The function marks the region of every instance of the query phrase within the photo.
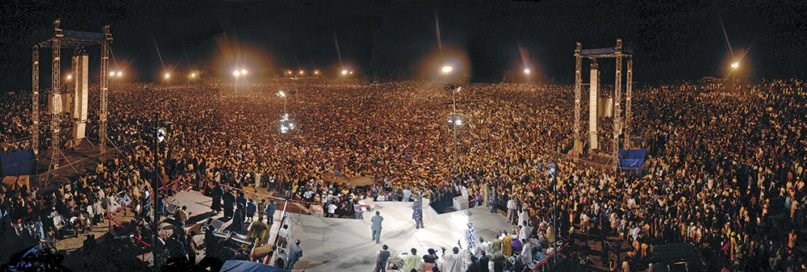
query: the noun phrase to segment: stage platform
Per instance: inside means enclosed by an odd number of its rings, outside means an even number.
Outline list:
[[[375,209],[379,210],[384,218],[380,244],[371,241],[370,220],[375,211],[365,212],[363,220],[330,218],[293,214],[289,215],[292,232],[291,240],[300,239],[303,256],[296,265],[294,271],[370,271],[374,268],[377,254],[383,244],[389,245],[392,256],[397,256],[402,252],[408,252],[412,248],[416,248],[419,256],[425,254],[428,248],[433,248],[439,251],[441,247],[451,248],[457,245],[458,240],[462,241],[463,247],[467,246],[465,239],[465,231],[469,221],[474,223],[477,236],[490,240],[498,232],[512,228],[501,215],[490,213],[488,208],[483,207],[473,208],[469,210],[438,214],[428,206],[428,198],[423,201],[424,229],[416,229],[412,218],[411,202],[375,202]]]

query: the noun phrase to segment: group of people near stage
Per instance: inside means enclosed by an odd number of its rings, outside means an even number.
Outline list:
[[[122,150],[103,172],[86,174],[102,181],[88,183],[85,188],[100,188],[106,197],[124,192],[133,203],[132,209],[147,210],[148,179],[156,173],[164,185],[180,176],[188,177],[194,189],[212,192],[216,186],[248,190],[263,186],[277,196],[323,204],[325,213],[349,217],[356,201],[367,198],[398,199],[405,190],[428,197],[454,194],[460,186],[475,200],[471,204],[494,203],[510,214],[515,228],[527,229],[527,239],[577,241],[569,251],[589,253],[591,247],[612,247],[589,264],[622,269],[622,263],[635,270],[647,267],[655,245],[680,241],[693,243],[708,253],[710,263],[733,269],[753,267],[781,270],[797,268],[805,262],[799,246],[804,245],[806,206],[804,163],[805,83],[790,79],[743,86],[742,92],[725,92],[714,85],[686,84],[635,87],[629,136],[642,139],[633,143],[648,150],[644,174],[635,176],[624,173],[618,175],[595,164],[577,161],[564,155],[572,148],[573,90],[569,85],[477,84],[463,87],[457,95],[457,108],[467,119],[461,127],[447,126],[446,118],[452,110],[451,93],[442,87],[416,82],[397,82],[356,85],[305,83],[272,83],[236,93],[209,87],[111,89],[110,96],[109,140]],[[161,148],[159,170],[154,172],[149,134],[143,132],[158,110],[163,120],[173,121],[169,138]],[[22,98],[2,101],[21,110],[2,113],[4,125],[30,119],[23,93]],[[279,134],[277,122],[283,112],[283,99],[273,94],[285,90],[289,115],[299,126],[293,133]],[[54,204],[6,195],[3,202],[49,210]],[[337,182],[335,177],[371,177],[375,183],[366,187]],[[603,139],[612,138],[608,118],[601,119]],[[7,218],[24,221],[37,216],[23,212]],[[90,124],[88,138],[97,142],[94,122]],[[78,211],[93,205],[89,201],[75,204]],[[603,149],[613,148],[610,141],[602,140]],[[51,136],[43,132],[44,143]],[[580,127],[587,128],[586,117]]]

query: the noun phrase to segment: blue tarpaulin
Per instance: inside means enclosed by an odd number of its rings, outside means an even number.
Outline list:
[[[34,156],[32,150],[21,150],[19,151],[9,152],[0,154],[0,176],[12,176],[31,175],[34,171]]]
[[[635,169],[641,169],[645,158],[646,153],[646,149],[626,150],[620,148],[619,155],[619,164],[620,168]]]
[[[285,270],[271,266],[253,262],[236,260],[227,260],[223,265],[220,271],[223,272],[284,272]]]

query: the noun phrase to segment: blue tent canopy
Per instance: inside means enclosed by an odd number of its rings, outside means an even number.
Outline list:
[[[646,153],[646,149],[627,150],[621,149],[619,151],[619,164],[620,168],[627,169],[641,169],[645,158]]]

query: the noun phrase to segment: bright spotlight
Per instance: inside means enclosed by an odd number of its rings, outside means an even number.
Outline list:
[[[463,122],[461,118],[460,120],[459,118],[454,121],[454,122],[456,126],[462,126]]]
[[[286,73],[289,75],[292,75],[294,73],[290,70],[289,69]]]
[[[72,74],[67,74],[66,76],[66,80],[68,80],[68,81],[72,80]]]
[[[284,91],[280,90],[279,92],[278,90],[277,96],[282,97],[286,97],[286,95]]]
[[[240,72],[242,75],[246,75],[248,74],[248,70],[242,68],[240,71]]]
[[[344,69],[341,71],[341,75],[344,76],[348,75],[348,70]]]
[[[441,69],[441,73],[445,74],[449,74],[449,73],[453,72],[453,66],[449,65],[443,65]]]
[[[320,71],[319,73],[319,70],[314,70],[314,75],[319,75]]]
[[[164,79],[168,80],[169,79],[171,78],[171,74],[169,73],[165,73],[164,75]]]
[[[123,75],[122,71],[117,71],[116,76],[117,77],[119,78],[123,76]]]
[[[524,67],[523,72],[525,75],[529,75],[531,74],[531,70],[529,68],[525,68]]]
[[[736,61],[734,62],[729,66],[734,70],[738,69],[740,65],[739,61]]]
[[[352,75],[354,74],[354,71],[351,70],[350,72],[349,70],[349,74]]]
[[[299,75],[304,75],[305,74],[304,70],[299,70],[298,74],[299,72]]]
[[[116,72],[114,71],[110,71],[109,74],[109,76],[115,76]]]
[[[238,77],[241,75],[241,72],[237,70],[233,71],[233,76],[237,78]]]

